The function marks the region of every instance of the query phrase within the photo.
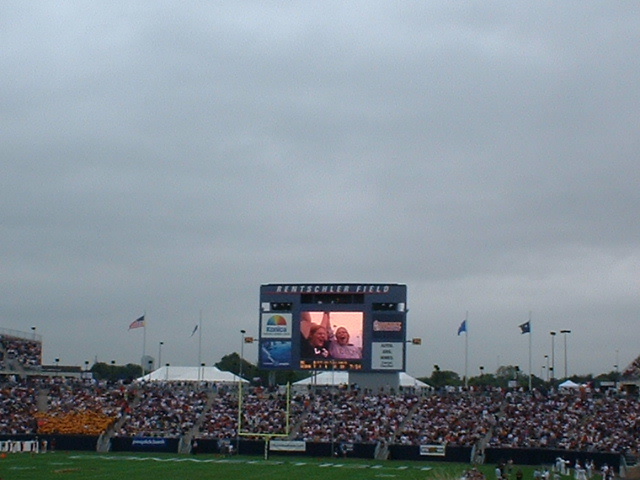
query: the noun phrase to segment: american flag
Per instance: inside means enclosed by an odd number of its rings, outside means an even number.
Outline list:
[[[144,315],[143,315],[131,323],[128,330],[138,328],[145,327],[145,319]]]

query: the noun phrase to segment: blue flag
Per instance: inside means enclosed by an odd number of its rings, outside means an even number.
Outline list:
[[[198,325],[196,325],[192,332],[193,333],[189,336],[191,337],[195,334],[198,329]]]
[[[526,334],[531,332],[531,328],[530,321],[528,321],[520,325],[519,324],[519,328],[521,329],[521,334]]]
[[[466,333],[467,331],[466,319],[460,325],[458,329],[457,334],[459,335],[462,333]]]

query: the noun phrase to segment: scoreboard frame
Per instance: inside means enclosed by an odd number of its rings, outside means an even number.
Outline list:
[[[406,355],[407,286],[402,284],[385,283],[297,284],[264,284],[260,286],[259,331],[259,368],[267,370],[339,370],[366,373],[392,373],[405,371]],[[328,326],[327,348],[310,355],[307,337],[310,330]],[[349,344],[341,350],[337,345],[338,330],[348,331]]]

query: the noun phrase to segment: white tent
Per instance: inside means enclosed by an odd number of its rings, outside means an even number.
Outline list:
[[[561,388],[574,389],[579,387],[580,385],[570,380],[566,380],[566,381],[562,383],[557,387]]]
[[[311,376],[294,383],[293,386],[316,385],[320,386],[341,385],[349,384],[349,376],[348,372],[342,371],[336,372],[326,371]]]
[[[210,367],[206,366],[202,367],[192,366],[193,367],[165,366],[135,380],[140,382],[151,381],[172,381],[230,383],[237,383],[240,381],[243,383],[248,383],[248,381],[230,372],[222,371],[215,367]]]
[[[335,372],[329,371],[325,371],[299,381],[294,383],[294,386],[298,386],[315,385],[320,386],[343,385],[349,384],[349,373],[344,371]],[[404,372],[400,372],[399,382],[401,387],[427,388],[431,388],[429,385],[409,375]]]
[[[411,387],[424,389],[425,388],[430,389],[432,387],[426,383],[421,381],[416,378],[411,376],[404,372],[400,372],[400,385],[403,387]]]

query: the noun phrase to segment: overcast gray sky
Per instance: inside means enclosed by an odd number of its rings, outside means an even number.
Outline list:
[[[550,330],[571,329],[567,340],[568,374],[610,372],[618,360],[622,368],[639,354],[640,189],[640,4],[635,2],[354,2],[330,1],[234,2],[1,2],[0,7],[0,285],[0,327],[28,332],[33,325],[44,340],[44,362],[81,365],[92,360],[139,363],[143,329],[127,331],[130,322],[146,313],[146,351],[155,357],[163,340],[162,363],[197,365],[198,339],[190,335],[202,312],[202,360],[209,364],[240,348],[240,329],[257,336],[260,283],[387,282],[408,284],[409,337],[423,337],[423,346],[408,348],[408,373],[428,377],[434,365],[464,373],[464,337],[455,333],[468,310],[469,374],[501,365],[528,365],[528,339],[517,326],[532,317],[533,374],[539,375],[551,350]],[[556,376],[564,374],[564,339],[555,337]],[[257,361],[257,345],[245,346],[247,359]]]

